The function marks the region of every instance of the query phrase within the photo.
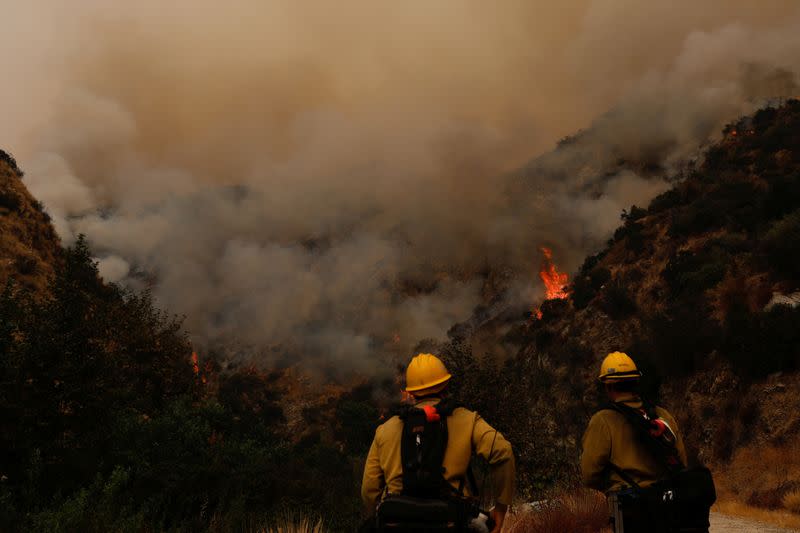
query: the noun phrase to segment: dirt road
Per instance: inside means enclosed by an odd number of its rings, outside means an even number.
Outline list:
[[[796,532],[796,530],[785,529],[770,525],[758,522],[750,521],[726,515],[715,513],[711,513],[711,524],[710,533],[789,533]]]

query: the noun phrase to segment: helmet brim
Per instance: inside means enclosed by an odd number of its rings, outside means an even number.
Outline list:
[[[405,391],[409,393],[413,393],[423,391],[434,388],[438,385],[444,384],[450,380],[452,376],[449,373],[444,376],[440,378],[429,383],[426,383],[423,385],[412,387],[406,387]]]
[[[604,383],[611,382],[623,381],[636,380],[642,378],[642,373],[639,371],[632,371],[634,372],[619,373],[599,376],[598,380]]]

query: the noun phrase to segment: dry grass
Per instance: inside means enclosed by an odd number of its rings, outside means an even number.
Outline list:
[[[796,514],[800,514],[800,490],[795,490],[788,493],[784,496],[782,501],[784,508],[791,512]]]
[[[713,510],[722,513],[772,524],[783,527],[800,529],[800,516],[794,513],[800,512],[800,488],[796,485],[800,477],[800,443],[793,441],[783,445],[766,445],[759,443],[736,450],[729,464],[717,465],[713,468],[719,499]]]
[[[583,533],[608,533],[612,530],[608,527],[609,515],[606,499],[601,493],[589,490],[577,490],[557,496],[538,506],[526,506],[524,510],[518,511],[509,517],[507,526],[503,530],[508,533],[545,533],[560,532]]]
[[[728,515],[757,521],[789,529],[800,529],[800,516],[791,513],[787,511],[776,511],[758,508],[746,504],[738,501],[722,500],[724,501],[718,501],[712,509],[712,512],[716,512]]]
[[[722,465],[715,465],[713,469],[720,499],[747,502],[763,507],[780,507],[784,494],[800,488],[793,485],[800,479],[800,442],[794,441],[780,446],[759,444],[747,446],[736,451],[728,464]],[[759,505],[760,495],[768,495],[777,492],[776,505]]]
[[[37,204],[20,179],[19,175],[0,156],[0,287],[4,285],[9,277],[15,278],[20,285],[32,289],[38,294],[43,294],[49,277],[53,276],[53,268],[56,264],[60,253],[60,242],[47,216],[36,208]]]
[[[289,514],[275,522],[275,519],[263,518],[254,518],[246,519],[243,525],[235,530],[245,533],[326,533],[322,519],[315,519]],[[225,519],[216,514],[211,520],[209,527],[209,532],[220,533],[227,533],[231,531],[230,525],[225,523]]]
[[[253,533],[324,533],[323,526],[321,519],[315,522],[312,521],[306,518],[295,520],[288,518],[284,523],[272,528],[259,530]]]

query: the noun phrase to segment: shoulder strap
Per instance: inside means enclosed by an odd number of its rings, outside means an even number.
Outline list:
[[[444,417],[449,417],[454,411],[456,409],[464,405],[450,398],[446,398],[438,403],[431,405],[435,408],[435,412]],[[390,413],[399,417],[404,420],[408,417],[408,415],[416,410],[426,410],[421,407],[416,407],[415,405],[403,404],[391,410]]]
[[[436,409],[439,414],[445,417],[451,416],[456,409],[464,406],[459,402],[450,398],[445,398],[436,405]]]
[[[656,460],[660,463],[670,472],[674,473],[684,467],[680,460],[675,442],[669,442],[653,434],[654,427],[653,422],[659,418],[654,406],[644,403],[641,410],[630,407],[622,403],[608,403],[604,408],[616,411],[624,416],[639,437],[640,442],[644,444]]]
[[[627,473],[620,467],[613,463],[608,463],[608,467],[622,478],[623,482],[624,481],[633,488],[641,490],[641,486]]]

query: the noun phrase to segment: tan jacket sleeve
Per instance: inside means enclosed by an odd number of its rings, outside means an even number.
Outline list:
[[[473,428],[472,443],[475,453],[489,463],[496,490],[498,504],[509,505],[513,502],[516,482],[515,467],[515,461],[511,444],[505,439],[503,435],[489,425],[476,413]]]
[[[581,472],[583,484],[588,487],[604,491],[605,475],[606,467],[610,461],[611,451],[611,435],[606,421],[596,414],[590,421],[582,441]]]
[[[684,466],[688,466],[687,452],[686,451],[684,442],[676,420],[670,414],[670,416],[668,421],[676,437],[676,448],[678,452],[680,460]]]
[[[361,495],[364,506],[372,513],[377,505],[385,486],[385,481],[384,474],[380,465],[378,438],[379,427],[370,448],[365,465],[362,481]]]

